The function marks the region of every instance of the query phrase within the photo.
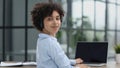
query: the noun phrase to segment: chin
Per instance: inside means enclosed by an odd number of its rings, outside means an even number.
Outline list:
[[[59,31],[55,32],[53,33],[55,34]]]
[[[55,32],[52,33],[55,34],[59,31],[55,31]]]

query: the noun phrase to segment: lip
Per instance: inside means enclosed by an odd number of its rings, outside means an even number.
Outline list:
[[[60,28],[57,26],[52,26],[52,28]]]

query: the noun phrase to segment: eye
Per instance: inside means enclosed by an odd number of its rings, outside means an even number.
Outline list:
[[[52,17],[48,17],[47,20],[50,21],[54,19]]]
[[[60,17],[57,17],[56,20],[60,20]]]

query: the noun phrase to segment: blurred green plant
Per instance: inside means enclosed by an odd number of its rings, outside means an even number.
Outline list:
[[[114,49],[116,53],[116,54],[120,53],[120,44],[116,44],[114,48]]]

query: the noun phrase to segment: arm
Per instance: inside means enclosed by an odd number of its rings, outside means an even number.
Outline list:
[[[66,55],[60,46],[59,43],[53,42],[51,42],[49,48],[50,49],[48,53],[50,53],[48,55],[50,56],[53,61],[57,64],[58,68],[87,68],[87,66],[83,64],[77,64],[74,66],[71,65],[71,62]],[[76,59],[76,63],[80,63],[78,61],[81,59]],[[74,60],[73,61],[74,63]]]
[[[72,59],[70,59],[70,63],[71,65],[75,65],[76,64],[76,60]]]
[[[70,61],[67,56],[66,56],[64,52],[60,46],[59,43],[55,42],[51,42],[49,47],[50,51],[48,52],[50,57],[51,57],[52,60],[56,63],[59,68],[74,68],[70,63]]]

